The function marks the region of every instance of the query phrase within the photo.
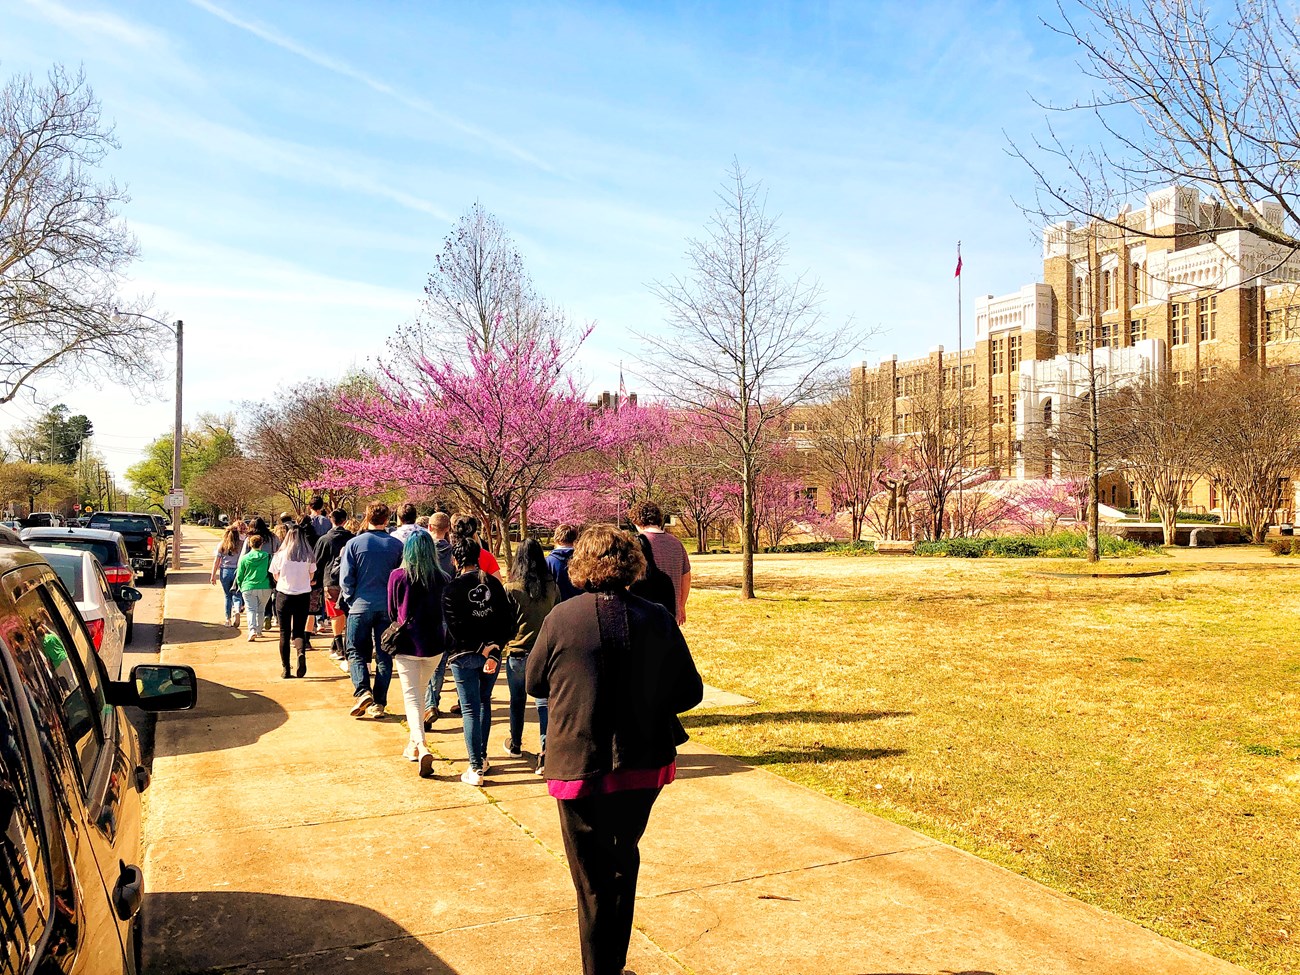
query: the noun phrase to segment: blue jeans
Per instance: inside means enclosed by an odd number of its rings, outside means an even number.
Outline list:
[[[509,743],[514,745],[514,750],[522,750],[522,735],[525,718],[526,700],[526,664],[527,660],[526,656],[510,655],[505,662],[510,699],[509,708]],[[544,755],[548,717],[548,700],[544,699],[536,699],[539,725],[540,743],[540,752]]]
[[[225,598],[225,618],[229,619],[234,612],[243,612],[243,600],[239,590],[235,586],[236,568],[220,568],[219,573],[219,579]]]
[[[380,637],[390,622],[387,612],[380,610],[364,610],[348,614],[346,631],[347,653],[355,698],[370,692],[376,705],[385,706],[392,675],[392,658],[381,646]],[[373,652],[374,660],[374,680],[372,689],[369,668]]]
[[[482,771],[486,763],[488,738],[491,722],[491,693],[501,669],[490,675],[484,673],[485,658],[479,653],[462,656],[450,665],[462,711],[462,720],[468,758],[471,766],[476,771]]]

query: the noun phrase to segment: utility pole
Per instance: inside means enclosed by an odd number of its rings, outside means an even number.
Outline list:
[[[174,331],[176,342],[175,395],[174,441],[173,448],[173,493],[181,489],[181,443],[183,427],[182,397],[183,379],[183,321],[178,319],[174,324]],[[172,512],[171,568],[179,570],[180,562],[181,534],[179,508],[174,506]]]

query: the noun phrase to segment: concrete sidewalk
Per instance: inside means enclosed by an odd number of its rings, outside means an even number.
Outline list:
[[[399,716],[380,722],[349,717],[350,683],[320,649],[311,653],[306,680],[281,680],[275,640],[249,644],[222,625],[220,588],[207,585],[212,538],[187,528],[186,568],[169,579],[162,660],[194,665],[201,679],[199,708],[158,721],[153,783],[146,795],[146,959],[149,972],[324,973],[566,974],[579,972],[573,900],[554,803],[527,761],[503,758],[505,685],[497,686],[489,781],[482,791],[459,783],[465,750],[458,720],[443,718],[430,739],[441,759],[431,782],[399,756],[407,735]],[[921,835],[690,744],[679,759],[679,781],[663,791],[644,841],[637,923],[628,965],[638,975],[807,973],[1096,975],[1100,973],[1225,973],[1243,971]],[[529,725],[525,747],[536,748],[536,726]],[[388,705],[401,711],[396,678]]]

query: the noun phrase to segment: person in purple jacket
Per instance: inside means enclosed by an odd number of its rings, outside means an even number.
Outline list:
[[[401,565],[391,573],[388,582],[388,614],[393,623],[405,624],[393,662],[400,681],[409,731],[409,739],[402,756],[418,764],[420,777],[431,777],[433,773],[433,756],[428,749],[423,720],[423,695],[436,666],[445,652],[444,637],[443,596],[446,581],[440,569],[434,540],[428,532],[421,531],[410,534],[403,547]]]

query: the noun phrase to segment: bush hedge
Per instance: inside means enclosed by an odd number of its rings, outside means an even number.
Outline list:
[[[1023,557],[1074,558],[1086,556],[1087,547],[1086,534],[1073,532],[1060,532],[1043,536],[1002,536],[983,538],[954,538],[917,543],[916,554],[922,556],[972,558],[989,557],[1018,558]],[[1144,554],[1149,551],[1140,544],[1103,533],[1099,540],[1102,555],[1112,557],[1132,556]]]
[[[1278,556],[1293,555],[1300,555],[1300,538],[1296,538],[1285,536],[1274,538],[1267,540],[1268,547],[1273,554]]]
[[[1176,521],[1180,523],[1197,524],[1220,524],[1221,520],[1218,515],[1210,514],[1204,514],[1186,511],[1178,511]],[[1135,507],[1117,509],[1125,514],[1137,518],[1141,515],[1139,509]],[[1159,520],[1158,513],[1153,509],[1151,518],[1155,521]]]

